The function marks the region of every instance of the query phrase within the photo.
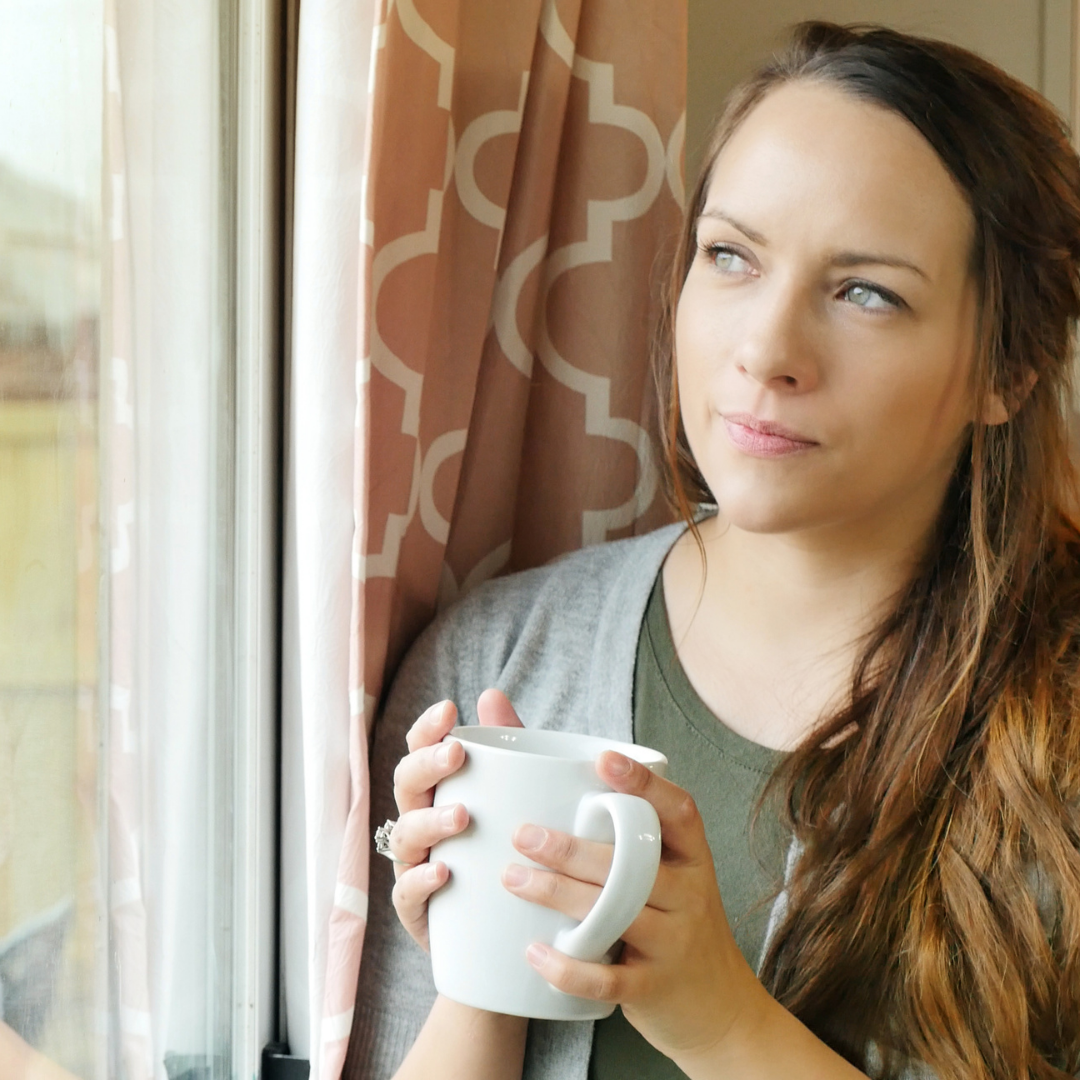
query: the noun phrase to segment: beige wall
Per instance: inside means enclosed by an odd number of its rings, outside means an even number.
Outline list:
[[[785,38],[785,28],[802,19],[823,18],[838,22],[874,22],[949,40],[982,54],[1042,92],[1068,117],[1071,103],[1072,0],[816,0],[689,0],[689,62],[687,136],[687,190],[695,177],[703,142],[727,92]]]

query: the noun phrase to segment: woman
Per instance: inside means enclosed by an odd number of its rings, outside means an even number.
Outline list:
[[[1059,120],[1039,97],[972,53],[895,32],[803,24],[786,52],[736,91],[722,117],[691,203],[673,276],[659,376],[675,501],[688,524],[586,552],[482,588],[423,636],[401,671],[375,744],[376,814],[394,816],[396,929],[384,903],[390,880],[376,876],[352,1053],[363,1074],[431,1077],[856,1077],[866,1075],[984,1078],[1063,1077],[1080,1071],[1080,731],[1077,715],[1080,573],[1067,435],[1073,321],[1080,312],[1080,166]],[[611,787],[649,798],[661,818],[665,850],[655,890],[612,967],[572,961],[547,948],[530,949],[530,962],[558,989],[620,1003],[622,1012],[598,1024],[539,1023],[481,1012],[433,996],[424,955],[427,898],[447,880],[445,867],[425,861],[432,843],[465,827],[468,809],[430,810],[432,785],[462,764],[461,747],[436,745],[458,716],[446,696],[466,710],[486,686],[477,706],[481,723],[538,723],[644,742],[671,757],[667,782],[610,752],[597,765]],[[503,884],[520,896],[581,918],[606,875],[608,848],[522,828],[515,845],[550,872],[508,867]],[[752,853],[745,838],[754,805],[767,842]],[[396,811],[387,790],[407,730],[409,752],[395,770]],[[764,774],[780,801],[756,798]],[[716,504],[717,514],[693,522],[699,504]]]

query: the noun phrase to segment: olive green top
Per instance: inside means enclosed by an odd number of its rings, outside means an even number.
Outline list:
[[[772,899],[781,884],[788,839],[772,802],[763,807],[751,836],[750,819],[766,779],[785,754],[742,738],[717,719],[694,691],[677,657],[665,607],[661,572],[652,590],[639,636],[634,681],[633,716],[634,741],[665,753],[669,763],[667,777],[692,794],[702,815],[724,907],[741,951],[752,967],[757,968]],[[675,1080],[686,1075],[670,1060],[654,1049],[617,1011],[595,1025],[589,1080]]]

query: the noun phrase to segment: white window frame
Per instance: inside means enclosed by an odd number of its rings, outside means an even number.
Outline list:
[[[232,1077],[258,1078],[262,1048],[277,1037],[277,824],[279,812],[278,717],[280,472],[280,454],[283,282],[283,187],[284,17],[282,0],[238,0],[236,16],[235,339],[235,542],[233,671],[234,763],[233,790],[234,872]]]

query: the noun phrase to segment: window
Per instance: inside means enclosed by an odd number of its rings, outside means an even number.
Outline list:
[[[0,1021],[51,1060],[82,1079],[256,1075],[259,1049],[274,1034],[274,662],[277,617],[274,554],[277,230],[278,5],[208,0],[178,6],[115,0],[0,0],[0,533]]]

